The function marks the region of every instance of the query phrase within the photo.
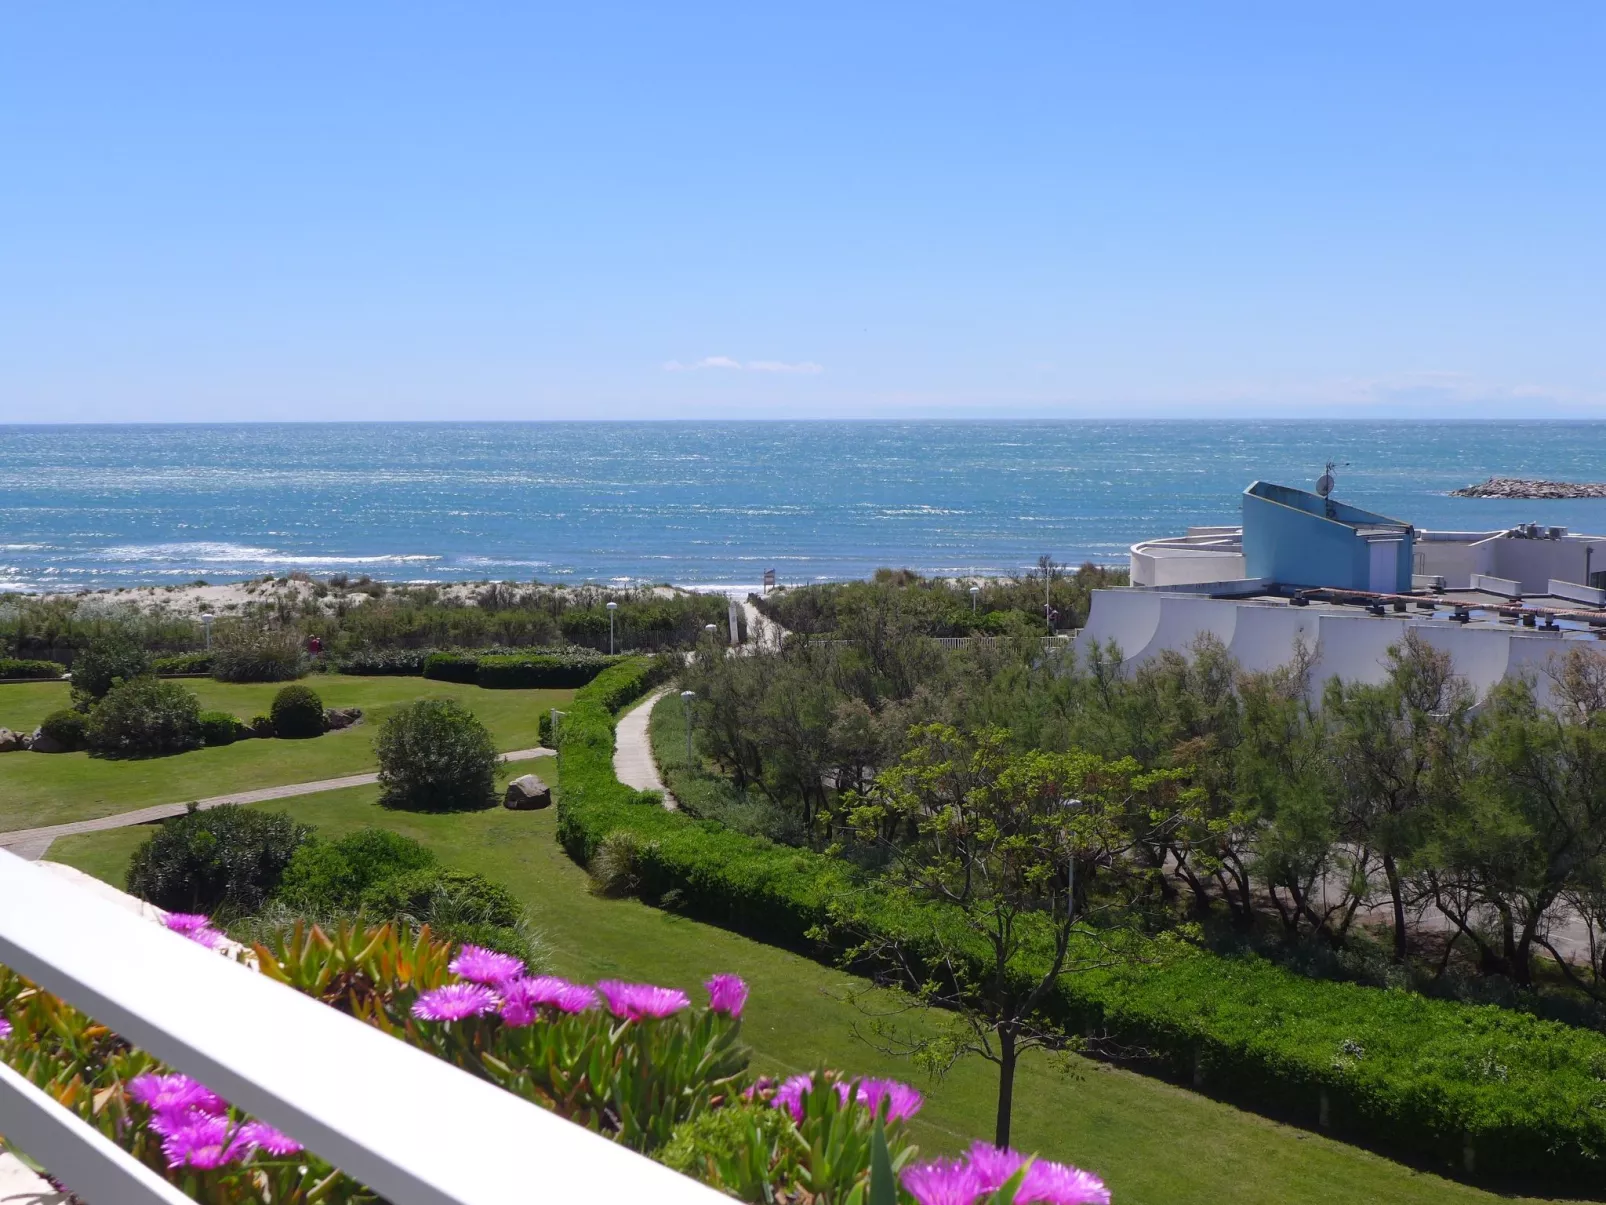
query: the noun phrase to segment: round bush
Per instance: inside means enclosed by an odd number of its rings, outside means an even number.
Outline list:
[[[203,742],[208,747],[230,745],[239,737],[240,723],[232,714],[215,710],[202,712],[199,717]]]
[[[270,709],[271,719],[275,735],[282,738],[301,739],[319,736],[325,731],[324,707],[321,698],[309,686],[293,685],[282,688],[276,695]]]
[[[74,709],[66,708],[51,713],[39,724],[42,734],[57,743],[66,751],[76,751],[85,748],[87,736],[87,717]]]
[[[129,638],[118,632],[98,638],[75,656],[71,670],[72,692],[82,705],[103,698],[117,682],[129,682],[150,672],[150,661],[144,650]]]
[[[306,841],[311,830],[282,813],[264,812],[229,804],[202,812],[192,807],[188,813],[165,822],[135,851],[127,872],[128,891],[170,911],[246,914],[256,911],[273,893],[298,847]]]
[[[501,760],[489,731],[475,715],[452,700],[430,699],[415,701],[397,712],[384,724],[375,743],[380,768],[381,800],[383,806],[424,811],[448,811],[489,807],[496,803],[495,770]]]
[[[366,889],[402,874],[434,866],[436,856],[421,843],[389,830],[369,827],[331,842],[313,840],[299,847],[286,870],[277,895],[289,906],[314,916],[324,916],[357,908]]]
[[[171,754],[201,747],[202,739],[199,701],[194,693],[177,683],[144,677],[114,686],[88,717],[87,744],[92,751],[109,756],[135,757]]]

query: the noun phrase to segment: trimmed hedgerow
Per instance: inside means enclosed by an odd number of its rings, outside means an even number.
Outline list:
[[[572,688],[587,684],[606,668],[620,663],[623,659],[583,649],[561,652],[477,653],[468,650],[433,652],[423,660],[423,676],[430,679],[478,685],[490,689]]]
[[[478,667],[479,655],[469,652],[435,652],[424,659],[422,671],[424,677],[434,680],[448,681],[466,684],[473,684]]]
[[[151,672],[159,676],[186,674],[211,674],[213,665],[213,654],[208,651],[201,651],[155,657],[151,662]]]
[[[66,666],[56,661],[32,659],[0,658],[0,679],[60,679],[67,671]]]
[[[1059,1022],[1076,1032],[1099,1031],[1150,1052],[1149,1068],[1251,1109],[1329,1130],[1352,1141],[1536,1189],[1576,1189],[1597,1185],[1606,1165],[1606,1036],[1505,1009],[1301,977],[1260,959],[1186,950],[1157,964],[1080,973],[1063,979],[1048,1007]],[[896,906],[841,860],[768,842],[642,803],[612,772],[613,712],[648,690],[664,671],[638,658],[601,673],[571,704],[559,735],[565,781],[559,804],[559,838],[573,858],[588,866],[601,843],[618,832],[634,834],[638,893],[652,901],[674,892],[678,911],[833,962],[865,932],[893,935],[918,958],[935,956],[937,932],[949,949],[963,949],[966,941],[952,914],[933,906]]]
[[[424,674],[426,661],[435,654],[434,648],[420,649],[362,649],[343,654],[336,663],[341,674],[372,676],[411,676]]]

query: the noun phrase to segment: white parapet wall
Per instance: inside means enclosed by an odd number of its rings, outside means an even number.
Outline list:
[[[1550,680],[1545,671],[1564,646],[1559,634],[1508,627],[1472,626],[1412,615],[1375,616],[1356,611],[1290,606],[1276,602],[1215,599],[1188,595],[1117,589],[1093,591],[1089,619],[1077,641],[1077,658],[1084,666],[1096,647],[1118,649],[1121,671],[1129,673],[1165,650],[1188,653],[1202,634],[1215,636],[1246,671],[1266,671],[1292,662],[1298,644],[1313,655],[1311,690],[1317,700],[1326,682],[1335,676],[1348,682],[1379,683],[1386,677],[1389,647],[1399,644],[1407,630],[1415,630],[1432,645],[1445,651],[1481,701],[1500,681],[1519,675],[1533,680],[1540,702],[1548,702]]]

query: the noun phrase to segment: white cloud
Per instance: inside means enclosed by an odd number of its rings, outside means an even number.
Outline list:
[[[744,363],[727,356],[709,356],[688,364],[673,360],[663,363],[663,370],[670,372],[694,371],[704,369],[716,369],[772,373],[817,374],[824,371],[823,366],[813,362],[788,362],[768,360],[755,360]]]

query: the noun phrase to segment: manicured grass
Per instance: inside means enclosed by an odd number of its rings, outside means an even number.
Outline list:
[[[363,707],[363,724],[308,740],[253,740],[161,758],[121,761],[92,758],[86,753],[46,755],[12,753],[0,758],[0,832],[97,817],[158,803],[173,803],[262,787],[337,777],[374,769],[372,741],[380,723],[399,706],[419,697],[451,697],[473,710],[491,729],[500,748],[508,750],[538,745],[538,719],[546,709],[567,705],[573,690],[495,690],[411,677],[354,677],[331,675],[305,679],[329,707]],[[0,685],[0,725],[30,732],[47,713],[68,704],[68,688],[62,683]],[[198,694],[203,708],[227,711],[245,720],[267,712],[281,684],[224,684],[205,678],[183,682]]]
[[[392,812],[377,806],[375,789],[366,787],[268,803],[334,836],[372,823],[425,841],[448,863],[498,878],[526,902],[551,948],[557,972],[587,981],[610,975],[692,988],[714,971],[736,971],[754,985],[744,1029],[760,1071],[792,1072],[824,1065],[915,1080],[930,1096],[916,1129],[926,1152],[955,1151],[974,1138],[991,1136],[995,1081],[990,1066],[974,1060],[961,1064],[940,1084],[925,1083],[908,1063],[881,1054],[854,1036],[867,1018],[843,996],[861,982],[796,955],[629,900],[609,900],[590,894],[585,873],[568,860],[555,839],[555,808],[532,814],[493,810],[437,816]],[[1408,1168],[1355,1148],[1265,1120],[1149,1078],[1078,1059],[1062,1072],[1040,1058],[1024,1064],[1017,1084],[1016,1145],[1087,1166],[1109,1179],[1118,1205],[1174,1205],[1178,1202],[1229,1201],[1239,1205],[1492,1202],[1503,1198]],[[128,855],[150,830],[126,829],[58,841],[48,856],[120,885]],[[518,767],[556,782],[556,766],[544,760]]]

